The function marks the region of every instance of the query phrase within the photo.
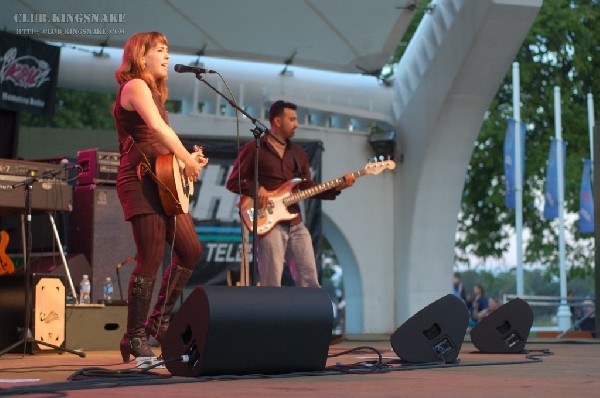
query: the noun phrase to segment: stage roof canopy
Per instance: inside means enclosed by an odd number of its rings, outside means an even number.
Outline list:
[[[203,56],[208,56],[286,64],[343,72],[376,74],[390,58],[406,30],[414,13],[415,0],[242,0],[195,1],[183,0],[107,0],[95,2],[84,2],[77,0],[4,0],[0,17],[0,27],[5,31],[29,36],[39,40],[97,46],[99,54],[103,46],[122,48],[125,42],[133,33],[143,31],[161,31],[167,35],[171,52]]]

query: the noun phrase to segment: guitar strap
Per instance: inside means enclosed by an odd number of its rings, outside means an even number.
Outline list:
[[[137,166],[137,176],[139,181],[147,173],[153,179],[159,188],[169,193],[175,203],[180,204],[180,201],[176,195],[170,190],[168,186],[161,181],[156,175],[152,169],[151,163],[143,151],[139,147],[139,146],[128,132],[123,129],[121,130],[127,137],[123,143],[121,139],[121,134],[118,134],[121,154],[128,154],[133,149],[138,152],[140,159],[141,159]]]
[[[122,127],[119,123],[115,123],[118,132],[119,146],[120,152],[122,156],[130,153],[133,149],[139,154],[140,162],[137,167],[137,176],[140,181],[142,177],[146,172],[150,172],[150,174],[157,184],[161,183],[153,172],[151,164],[144,152],[139,147],[130,133]],[[120,101],[121,90],[123,89],[123,85],[120,86],[113,110],[113,115],[115,120],[118,120],[117,113],[117,101]]]
[[[119,146],[121,155],[125,155],[130,153],[133,148],[139,155],[140,161],[136,168],[138,180],[141,181],[142,177],[147,173],[155,182],[160,189],[167,191],[174,201],[176,203],[181,204],[176,194],[171,191],[168,186],[163,183],[156,175],[152,169],[152,166],[148,158],[135,141],[131,134],[118,124],[120,123],[115,123],[118,132]],[[116,102],[113,108],[113,115],[116,121],[118,119],[116,113]],[[118,101],[119,101],[120,96],[123,86],[121,86],[118,93],[116,101]]]
[[[290,142],[291,144],[291,149],[294,159],[296,168],[298,171],[299,176],[304,180],[304,178],[301,167],[298,160],[296,153],[296,149],[295,151],[296,146],[295,144]]]

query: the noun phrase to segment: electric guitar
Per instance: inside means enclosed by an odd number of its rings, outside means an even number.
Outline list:
[[[169,216],[188,213],[189,209],[189,201],[194,193],[194,184],[187,179],[184,174],[184,164],[173,154],[165,154],[157,157],[155,165],[155,173],[150,173],[158,186],[159,196],[165,213]],[[208,160],[203,155],[201,148],[198,148],[193,154],[200,163]]]
[[[2,230],[0,233],[0,275],[14,273],[14,264],[11,259],[6,253],[6,249],[8,245],[9,241],[9,235],[6,231]]]
[[[344,178],[340,177],[330,181],[316,185],[305,190],[294,192],[294,187],[303,180],[299,178],[295,178],[285,183],[275,190],[268,192],[269,199],[266,208],[260,209],[257,213],[257,231],[258,235],[264,235],[271,231],[277,223],[294,219],[298,214],[290,213],[287,208],[289,206],[319,194],[325,191],[339,186],[344,183]],[[253,220],[255,212],[253,207],[254,203],[252,196],[242,195],[238,204],[240,211],[241,219],[249,230],[253,231]],[[356,177],[360,177],[367,174],[376,175],[387,169],[392,170],[395,168],[395,162],[391,160],[367,163],[364,169],[351,173]]]

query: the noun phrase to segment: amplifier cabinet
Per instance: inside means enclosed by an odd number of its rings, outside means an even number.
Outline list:
[[[120,152],[113,152],[103,151],[96,149],[88,149],[77,152],[77,161],[81,169],[77,181],[77,185],[102,184],[115,185],[117,180],[117,175],[120,162]]]
[[[120,299],[116,269],[116,265],[137,254],[130,223],[124,220],[122,209],[115,186],[84,185],[86,186],[76,186],[74,192],[74,208],[70,218],[69,229],[69,253],[83,253],[93,270],[90,276],[91,286],[91,298],[93,304],[103,299],[103,285],[106,277],[111,277],[114,285],[114,299]],[[134,264],[129,264],[121,269],[120,279],[123,287],[123,299],[127,299],[127,286]],[[79,279],[73,282],[79,285]]]

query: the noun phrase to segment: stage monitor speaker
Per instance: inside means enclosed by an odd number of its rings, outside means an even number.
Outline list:
[[[30,294],[31,315],[29,327],[32,333],[33,339],[61,347],[65,346],[65,333],[66,327],[65,312],[66,302],[65,287],[62,276],[33,274]],[[23,337],[22,333],[25,326],[25,282],[23,274],[11,274],[0,277],[0,314],[2,314],[3,324],[0,330],[0,348],[16,343]],[[41,350],[52,350],[53,348],[42,345],[27,343],[27,347],[15,347],[14,352],[31,352]]]
[[[412,363],[442,362],[449,363],[454,362],[458,356],[468,327],[468,311],[464,302],[459,298],[449,294],[428,305],[410,318],[391,335],[391,344],[394,351],[402,360]]]
[[[117,280],[116,265],[137,254],[130,223],[124,220],[122,209],[115,186],[85,185],[75,187],[73,197],[74,208],[70,218],[69,239],[69,253],[83,253],[93,269],[90,275],[92,304],[103,299],[103,287],[106,277],[111,277],[115,288],[115,299],[120,299]],[[127,299],[127,286],[134,264],[121,267],[120,278],[123,288],[123,299]],[[75,285],[79,285],[80,280],[74,280]]]
[[[534,317],[531,308],[527,302],[519,298],[516,298],[500,306],[480,321],[473,328],[470,333],[471,339],[474,345],[479,351],[487,353],[519,353],[523,351],[532,326]]]
[[[167,368],[172,375],[196,377],[202,375],[279,374],[302,371],[322,371],[326,364],[333,323],[333,312],[331,299],[321,288],[196,286],[174,317],[163,339],[162,352]],[[191,356],[190,362],[172,361],[183,355]]]

